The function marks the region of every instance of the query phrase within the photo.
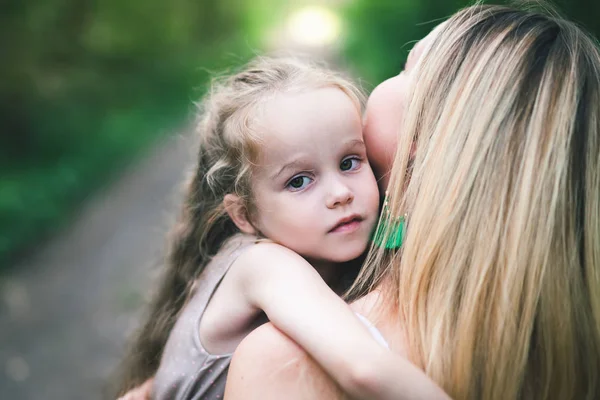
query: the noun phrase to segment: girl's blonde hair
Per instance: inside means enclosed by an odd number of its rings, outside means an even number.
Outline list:
[[[239,231],[222,206],[225,194],[234,193],[244,200],[247,212],[251,214],[253,210],[250,182],[252,166],[256,161],[260,148],[260,128],[257,123],[261,108],[267,100],[279,94],[298,92],[328,87],[338,88],[348,95],[360,113],[364,97],[359,89],[349,81],[328,69],[294,58],[276,58],[258,57],[247,65],[241,72],[214,80],[209,93],[199,106],[199,121],[196,128],[199,145],[196,165],[187,184],[180,217],[171,234],[164,274],[145,320],[124,362],[119,392],[123,393],[140,384],[156,373],[167,339],[180,311],[191,292],[192,284],[225,241]]]
[[[402,251],[390,255],[383,249],[373,249],[353,291],[356,295],[381,282],[391,298],[389,311],[404,325],[410,359],[421,367],[455,399],[600,399],[600,54],[597,43],[572,23],[546,13],[495,6],[478,5],[460,11],[446,23],[418,65],[410,101],[399,141],[389,189],[390,216],[407,215],[408,226]],[[412,143],[416,143],[416,158],[411,159]]]

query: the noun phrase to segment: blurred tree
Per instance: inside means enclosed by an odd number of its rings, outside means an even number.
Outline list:
[[[0,118],[3,127],[0,133],[0,265],[10,253],[28,243],[42,231],[57,224],[72,207],[73,203],[106,177],[107,173],[128,158],[167,124],[183,117],[192,101],[201,93],[195,91],[208,76],[200,67],[213,68],[224,64],[223,53],[237,53],[242,60],[249,52],[244,46],[243,33],[247,3],[230,0],[128,0],[29,0],[3,2],[0,17]]]
[[[583,26],[597,38],[600,36],[600,2],[587,0],[563,0],[557,4],[561,5],[560,9],[569,17]]]
[[[317,2],[306,0],[255,0],[251,1],[225,0],[28,0],[2,2],[0,16],[0,165],[0,265],[7,255],[35,238],[38,232],[54,225],[67,214],[73,203],[104,178],[111,169],[128,158],[166,124],[185,114],[190,103],[201,95],[200,89],[211,71],[243,61],[254,52],[265,30],[281,25],[291,11]],[[413,43],[424,36],[439,22],[470,2],[462,0],[329,0],[318,3],[337,7],[345,3],[348,31],[345,56],[369,89],[400,70]],[[597,35],[600,31],[600,2],[585,0],[557,0],[559,9]]]
[[[0,147],[5,155],[15,157],[26,157],[39,150],[51,151],[52,143],[64,140],[57,131],[47,132],[35,126],[35,119],[48,105],[52,110],[56,104],[84,99],[96,106],[103,102],[119,101],[135,96],[135,92],[125,96],[115,96],[115,90],[134,77],[141,75],[158,77],[167,75],[171,80],[196,68],[191,63],[200,59],[203,50],[207,50],[239,28],[240,15],[235,14],[238,8],[230,7],[232,1],[205,0],[201,1],[181,0],[165,1],[69,0],[11,2],[4,7],[0,19],[0,32],[3,63],[0,67],[0,118],[4,121]]]

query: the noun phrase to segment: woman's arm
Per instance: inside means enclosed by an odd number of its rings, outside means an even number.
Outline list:
[[[393,353],[379,344],[346,303],[329,288],[314,269],[301,257],[287,248],[271,243],[264,243],[253,247],[246,255],[244,262],[246,274],[241,289],[251,304],[263,310],[273,324],[309,353],[328,374],[347,392],[357,399],[445,399],[449,398],[424,373],[405,359]]]

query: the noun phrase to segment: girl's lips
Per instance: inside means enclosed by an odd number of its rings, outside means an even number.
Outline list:
[[[352,219],[346,222],[344,222],[340,223],[333,228],[330,232],[331,233],[350,233],[355,231],[358,230],[361,224],[362,220],[358,218],[352,218]]]

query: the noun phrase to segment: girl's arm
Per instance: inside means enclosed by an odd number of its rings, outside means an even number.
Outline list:
[[[293,341],[270,323],[261,326],[249,334],[240,344],[235,352],[229,369],[225,393],[225,400],[252,400],[256,399],[265,400],[271,400],[284,398],[288,400],[325,400],[344,399],[348,398],[334,380],[323,370],[321,366]],[[436,387],[423,375],[422,379],[414,381],[408,391],[395,398],[425,398],[430,399],[439,398],[441,390]]]
[[[355,398],[368,399],[422,399],[449,398],[424,373],[405,359],[393,353],[379,344],[351,310],[349,306],[330,289],[308,262],[291,250],[273,243],[261,243],[246,251],[239,259],[244,265],[240,289],[250,304],[264,311],[271,322],[301,346],[339,383],[341,387]]]

